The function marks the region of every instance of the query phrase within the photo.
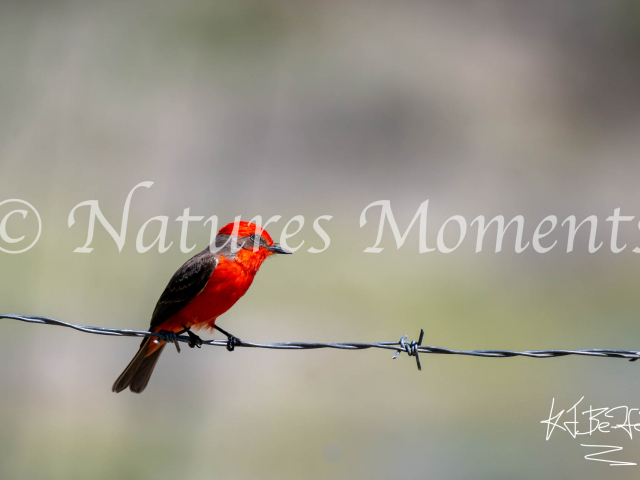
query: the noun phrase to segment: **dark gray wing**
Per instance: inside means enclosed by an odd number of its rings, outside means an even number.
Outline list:
[[[218,263],[218,256],[210,252],[209,247],[190,259],[178,269],[169,282],[157,303],[152,316],[150,330],[153,331],[163,323],[182,309],[197,295],[203,290],[216,267]]]

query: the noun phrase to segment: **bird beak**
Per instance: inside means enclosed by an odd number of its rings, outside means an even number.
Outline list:
[[[283,248],[276,244],[272,245],[274,246],[267,247],[269,251],[275,254],[291,254],[294,253]]]

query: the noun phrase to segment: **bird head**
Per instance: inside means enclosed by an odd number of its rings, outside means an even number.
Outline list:
[[[231,240],[237,242],[234,249],[238,252],[237,257],[239,260],[251,258],[259,259],[263,260],[272,255],[277,254],[291,254],[291,252],[274,243],[271,237],[266,230],[255,224],[244,221],[238,221],[229,224],[220,229],[216,241],[216,245],[221,245]]]

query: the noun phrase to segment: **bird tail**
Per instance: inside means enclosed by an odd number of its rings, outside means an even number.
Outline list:
[[[112,391],[118,393],[129,387],[132,392],[137,393],[141,393],[146,387],[160,356],[166,344],[164,343],[149,355],[147,354],[150,338],[145,338],[142,342],[140,348],[134,357],[112,386]]]

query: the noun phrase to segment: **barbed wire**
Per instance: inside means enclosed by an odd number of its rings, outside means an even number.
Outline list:
[[[301,342],[258,343],[245,341],[228,334],[221,329],[228,336],[227,340],[215,340],[194,341],[195,336],[187,329],[177,333],[162,331],[156,332],[77,325],[46,317],[8,314],[0,315],[0,319],[7,319],[30,323],[60,326],[91,334],[125,337],[154,337],[162,341],[175,344],[179,353],[179,342],[186,343],[191,347],[203,345],[222,346],[232,351],[237,347],[294,350],[305,350],[325,348],[347,350],[361,350],[375,348],[395,351],[393,359],[397,358],[401,353],[416,357],[417,368],[421,370],[419,353],[430,354],[463,355],[468,356],[492,358],[526,357],[533,358],[549,358],[573,355],[595,357],[622,358],[634,361],[640,359],[640,351],[621,350],[613,349],[551,350],[514,351],[504,350],[457,350],[440,347],[422,345],[425,330],[421,330],[418,341],[407,341],[408,336],[404,335],[399,341],[366,343],[356,342],[334,343]],[[189,336],[181,335],[187,332]]]

